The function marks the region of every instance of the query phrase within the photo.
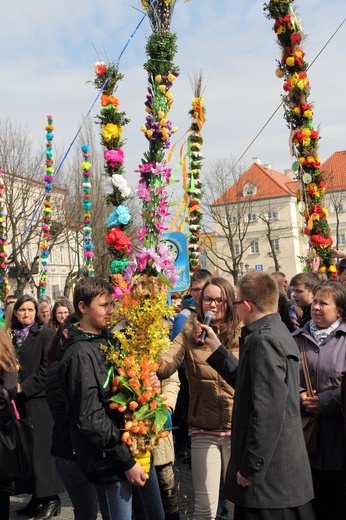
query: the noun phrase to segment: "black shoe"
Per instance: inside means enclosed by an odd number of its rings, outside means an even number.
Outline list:
[[[42,505],[42,508],[40,512],[35,518],[35,520],[48,520],[52,518],[54,516],[59,516],[61,512],[61,503],[59,497],[58,499],[52,500],[47,502]]]
[[[32,516],[37,513],[42,502],[38,499],[34,497],[32,497],[28,503],[23,507],[17,510],[16,513],[18,515],[23,515]]]

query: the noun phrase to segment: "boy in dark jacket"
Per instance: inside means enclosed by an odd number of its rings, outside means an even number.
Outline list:
[[[106,329],[113,311],[113,286],[103,279],[87,277],[76,284],[73,301],[76,314],[80,321],[77,325],[70,328],[68,338],[64,344],[65,352],[59,368],[60,380],[68,399],[71,436],[77,459],[83,471],[95,485],[103,518],[109,520],[117,519],[132,520],[132,485],[143,487],[147,480],[144,470],[132,457],[127,446],[122,442],[120,428],[122,427],[118,411],[109,409],[109,400],[112,394],[108,374],[109,367],[106,362],[105,353],[101,350],[100,345],[115,341]],[[151,511],[152,517],[163,518],[160,494],[154,470],[150,474],[150,484],[146,486],[148,493],[150,486],[151,500],[153,504],[157,503],[157,512]]]
[[[277,520],[281,519],[310,520],[314,518],[310,501],[313,497],[311,473],[301,425],[299,395],[300,388],[299,373],[299,351],[292,337],[277,312],[278,290],[276,282],[269,274],[252,270],[239,280],[236,289],[236,301],[237,311],[243,325],[239,349],[239,361],[220,344],[211,327],[202,326],[207,332],[206,344],[213,352],[207,361],[230,384],[235,387],[235,398],[232,417],[232,436],[231,459],[228,467],[225,491],[226,498],[236,504],[234,520]]]

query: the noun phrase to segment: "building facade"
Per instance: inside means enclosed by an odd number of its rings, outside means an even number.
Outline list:
[[[304,221],[297,208],[296,192],[298,184],[291,169],[281,173],[274,170],[268,165],[262,165],[259,158],[254,158],[254,162],[212,205],[215,223],[216,253],[228,261],[237,272],[234,278],[230,272],[222,273],[232,281],[250,269],[254,269],[268,272],[283,271],[289,279],[297,273],[302,271],[305,264],[303,260],[308,251],[307,238],[301,232],[304,226]],[[346,174],[346,150],[333,154],[322,166],[326,185],[325,206],[329,211],[328,219],[335,247],[342,249],[346,244],[346,200],[344,186],[344,181]],[[220,267],[226,264],[222,261]]]

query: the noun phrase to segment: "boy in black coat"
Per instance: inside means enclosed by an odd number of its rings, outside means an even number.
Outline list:
[[[115,341],[106,329],[113,311],[113,286],[103,279],[87,277],[79,281],[75,288],[73,301],[76,314],[80,321],[77,325],[70,328],[68,338],[64,344],[65,352],[59,367],[60,381],[68,399],[71,436],[77,459],[82,470],[95,485],[103,518],[109,520],[117,519],[132,520],[132,485],[143,487],[147,479],[144,470],[132,457],[127,446],[122,442],[120,430],[122,426],[118,411],[109,409],[109,400],[112,395],[111,386],[108,375],[109,367],[106,361],[106,356],[99,345]],[[152,502],[158,508],[151,516],[161,520],[164,515],[157,481],[155,470],[150,475],[150,489]]]

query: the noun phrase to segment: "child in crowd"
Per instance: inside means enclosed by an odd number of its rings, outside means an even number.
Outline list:
[[[132,520],[132,485],[136,486],[142,502],[141,517],[150,520],[164,520],[164,513],[155,468],[151,467],[148,480],[142,467],[133,459],[127,446],[121,440],[121,419],[117,410],[109,410],[109,400],[112,395],[111,382],[107,383],[108,365],[105,354],[99,345],[115,341],[107,328],[113,309],[113,286],[101,278],[88,277],[79,281],[75,288],[73,300],[74,307],[79,323],[70,327],[67,340],[64,344],[65,352],[59,367],[60,380],[68,399],[71,436],[77,459],[82,470],[96,487],[101,513],[104,520]]]

